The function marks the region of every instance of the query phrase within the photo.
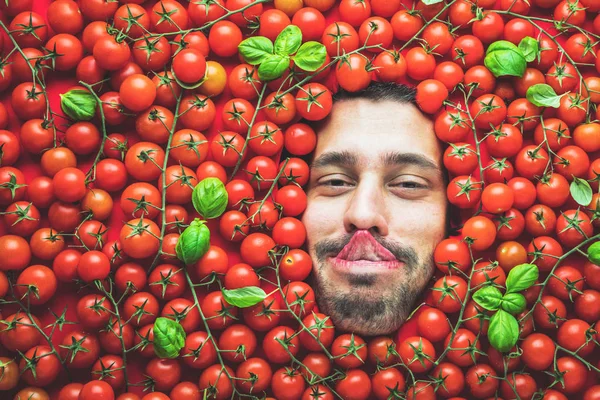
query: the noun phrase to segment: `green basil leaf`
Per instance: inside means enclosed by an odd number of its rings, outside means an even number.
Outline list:
[[[228,202],[228,193],[222,181],[217,178],[211,177],[204,179],[195,186],[192,195],[192,203],[197,212],[205,219],[212,219],[217,218],[223,214],[226,209]]]
[[[247,63],[253,65],[257,65],[263,62],[269,56],[273,54],[273,44],[270,39],[262,36],[255,36],[244,40],[238,45],[238,50],[239,52]]]
[[[578,204],[583,206],[587,206],[591,203],[592,199],[593,192],[591,187],[587,180],[576,177],[575,176],[570,185],[570,192],[572,197]]]
[[[519,44],[518,47],[523,54],[527,62],[531,62],[535,60],[539,52],[539,42],[535,39],[531,37],[527,36],[528,37],[523,38]]]
[[[518,321],[511,315],[502,309],[499,310],[491,317],[488,332],[488,338],[492,346],[500,352],[508,352],[517,342],[519,335],[519,328]]]
[[[600,241],[598,241],[589,246],[587,253],[588,253],[588,260],[593,264],[600,265]]]
[[[324,45],[315,41],[310,41],[303,44],[293,58],[295,65],[298,66],[301,70],[312,72],[318,70],[322,66],[326,59],[326,49]]]
[[[507,41],[502,40],[492,43],[488,48],[484,61],[485,66],[493,73],[495,77],[508,76],[515,76],[522,77],[527,67],[527,63],[523,54],[519,48],[512,43]]]
[[[506,282],[507,293],[513,293],[520,292],[529,288],[534,285],[539,276],[539,271],[537,266],[533,264],[524,263],[526,264],[521,264],[515,267],[509,272]]]
[[[178,240],[176,246],[176,254],[178,259],[182,261],[187,265],[195,263],[208,251],[210,244],[210,229],[205,224],[205,222],[197,218],[183,231]]]
[[[182,348],[185,346],[186,334],[182,326],[176,321],[164,317],[160,317],[155,320],[153,328],[154,337],[153,344],[155,354],[160,358],[177,358]]]
[[[251,307],[261,302],[266,298],[266,294],[262,288],[251,286],[231,290],[223,289],[222,290],[223,295],[226,302],[230,304],[239,308],[244,308]]]
[[[518,293],[507,293],[502,299],[501,304],[501,308],[512,315],[516,315],[524,310],[526,306],[526,299],[522,294]]]
[[[60,94],[61,104],[61,108],[66,115],[73,120],[78,121],[86,121],[90,120],[94,117],[97,107],[97,101],[94,95],[88,91],[84,90],[76,89],[75,90],[71,90],[64,94]]]
[[[264,81],[269,81],[274,80],[282,76],[289,66],[290,62],[290,58],[287,56],[283,56],[275,54],[267,57],[260,65],[258,69],[258,74],[260,79]]]
[[[442,2],[444,0],[422,0],[423,4],[428,5],[432,5],[437,4]]]
[[[499,309],[502,301],[503,296],[499,289],[493,286],[487,286],[480,289],[473,294],[473,300],[485,309],[490,311],[494,311]]]
[[[542,107],[549,107],[558,108],[560,105],[560,101],[563,95],[557,95],[554,90],[550,85],[544,84],[537,84],[529,87],[526,93],[526,98],[532,103],[537,106]]]
[[[295,53],[299,48],[302,42],[302,33],[299,27],[293,25],[289,25],[284,29],[283,29],[277,37],[274,44],[274,53],[283,56],[287,56]]]

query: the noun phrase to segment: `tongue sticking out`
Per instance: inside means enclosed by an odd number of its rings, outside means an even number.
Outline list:
[[[351,240],[338,255],[338,258],[350,261],[364,260],[373,261],[395,261],[396,257],[385,248],[378,243],[369,232],[364,230],[356,233]]]

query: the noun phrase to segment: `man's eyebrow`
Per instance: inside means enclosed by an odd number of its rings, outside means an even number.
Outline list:
[[[387,152],[381,156],[381,160],[384,166],[388,167],[398,165],[413,165],[423,169],[432,170],[442,173],[441,168],[431,159],[421,154],[417,153]],[[335,166],[348,168],[352,168],[356,166],[360,163],[358,155],[349,151],[345,150],[343,151],[332,151],[323,154],[313,161],[311,165],[311,169],[316,169],[331,166]]]

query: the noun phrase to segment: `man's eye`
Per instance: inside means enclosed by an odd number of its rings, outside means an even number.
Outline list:
[[[427,186],[413,181],[409,181],[405,182],[402,182],[398,184],[392,185],[406,188],[415,189],[422,189],[427,188]]]
[[[345,185],[349,185],[349,183],[345,181],[338,179],[329,179],[331,180],[327,180],[320,183],[321,185],[328,186],[341,187]]]

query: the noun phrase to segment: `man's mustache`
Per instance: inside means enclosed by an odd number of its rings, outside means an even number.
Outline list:
[[[321,262],[325,261],[326,257],[330,255],[336,257],[350,241],[355,234],[348,234],[338,239],[324,239],[315,244],[315,250],[316,256]],[[410,247],[405,247],[401,246],[396,243],[374,235],[374,239],[381,245],[389,251],[399,260],[405,263],[409,267],[415,267],[419,261],[417,253]]]

